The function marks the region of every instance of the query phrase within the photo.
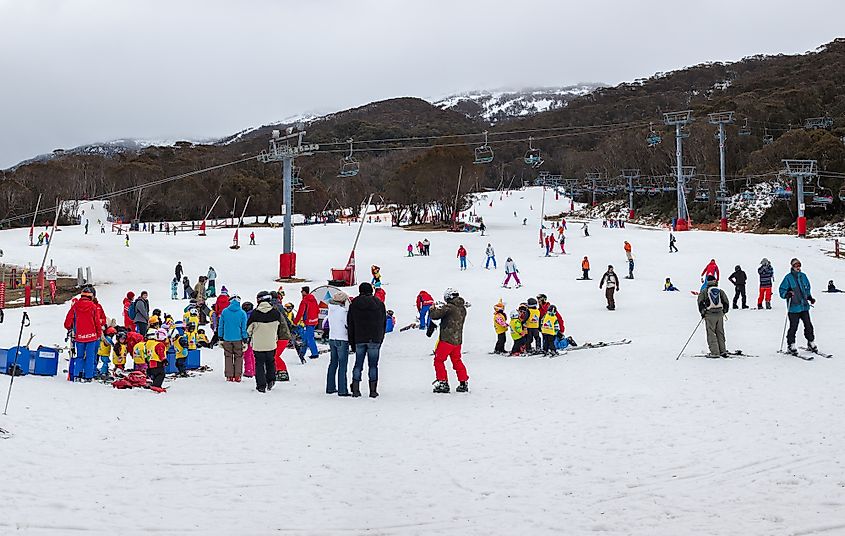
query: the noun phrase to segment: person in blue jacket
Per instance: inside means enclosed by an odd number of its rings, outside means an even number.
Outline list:
[[[228,306],[222,312],[218,321],[217,331],[224,353],[224,370],[227,381],[240,382],[243,374],[243,363],[244,344],[248,341],[247,324],[247,314],[242,308],[239,296],[232,296]]]
[[[789,328],[786,336],[789,353],[796,354],[795,341],[799,320],[804,324],[804,335],[807,341],[808,349],[815,352],[817,348],[814,340],[814,331],[809,312],[811,305],[815,303],[815,299],[812,295],[810,283],[805,273],[801,271],[802,265],[800,259],[795,258],[791,259],[791,270],[784,278],[779,287],[779,296],[787,301]]]

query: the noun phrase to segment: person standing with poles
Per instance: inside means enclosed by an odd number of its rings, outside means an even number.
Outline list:
[[[457,256],[460,262],[460,270],[463,271],[467,269],[467,259],[466,261],[467,254],[467,250],[461,244],[457,252]]]
[[[718,288],[718,282],[713,275],[708,275],[706,281],[706,290],[700,293],[697,300],[698,310],[705,322],[709,352],[708,357],[715,358],[728,356],[726,348],[724,326],[724,316],[729,310],[728,298],[724,291]]]
[[[747,277],[746,273],[742,270],[740,265],[737,265],[734,272],[730,275],[728,279],[735,287],[735,293],[732,304],[734,309],[738,309],[738,301],[741,296],[742,302],[742,309],[748,309],[746,295],[746,287]]]
[[[789,329],[786,334],[787,352],[793,355],[799,355],[795,346],[796,336],[799,321],[803,323],[804,329],[804,336],[807,342],[807,350],[818,354],[818,349],[815,343],[814,328],[810,318],[809,309],[816,301],[811,292],[811,286],[806,274],[802,272],[802,262],[794,257],[790,262],[791,270],[784,278],[779,287],[779,293],[780,297],[787,300]]]
[[[608,265],[608,269],[602,277],[600,281],[599,288],[605,287],[605,294],[607,301],[607,310],[615,310],[615,302],[614,295],[615,291],[620,289],[619,284],[619,280],[617,274],[615,273],[612,265]]]
[[[485,269],[489,269],[489,265],[492,260],[493,263],[493,268],[496,269],[497,265],[495,257],[495,252],[490,243],[489,242],[485,251],[486,257]]]

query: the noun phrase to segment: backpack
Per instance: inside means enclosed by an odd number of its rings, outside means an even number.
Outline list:
[[[721,298],[721,290],[717,287],[712,287],[707,291],[708,301],[707,310],[715,310],[722,309]]]
[[[127,313],[128,316],[130,320],[134,320],[134,317],[136,313],[136,303],[134,300],[129,306]]]

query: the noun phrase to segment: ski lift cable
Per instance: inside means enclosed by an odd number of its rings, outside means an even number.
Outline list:
[[[106,193],[86,199],[86,201],[97,201],[108,200],[123,195],[129,194],[143,190],[144,188],[153,187],[185,178],[249,161],[255,159],[257,155],[252,156],[229,162],[160,179],[143,184],[125,188]],[[60,208],[58,205],[53,207],[47,207],[36,212],[32,212],[0,220],[0,225],[15,221],[22,219],[27,219],[39,214],[52,212]]]

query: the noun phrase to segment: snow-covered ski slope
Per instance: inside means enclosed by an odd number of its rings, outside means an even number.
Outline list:
[[[593,221],[588,239],[569,221],[566,256],[543,258],[538,243],[540,189],[531,189],[502,199],[492,192],[477,204],[490,235],[408,232],[373,223],[365,225],[357,256],[360,280],[368,279],[370,264],[380,265],[389,307],[396,311],[398,327],[414,321],[414,296],[423,288],[437,297],[451,285],[471,302],[463,346],[472,388],[470,394],[433,395],[432,340],[417,330],[388,335],[382,351],[378,400],[341,398],[324,394],[327,356],[302,366],[286,351],[292,381],[261,396],[250,382],[225,383],[220,349],[203,353],[215,372],[171,382],[168,394],[115,390],[100,384],[71,384],[60,378],[24,377],[16,380],[9,412],[0,422],[14,437],[1,441],[0,533],[43,534],[93,533],[228,534],[489,534],[726,535],[845,534],[845,433],[842,426],[845,356],[808,362],[777,354],[785,315],[783,302],[775,298],[773,311],[731,311],[726,327],[729,346],[760,357],[717,360],[675,357],[699,319],[693,295],[703,266],[714,257],[726,278],[738,263],[749,273],[749,299],[756,300],[756,269],[762,256],[771,259],[778,284],[794,255],[801,258],[819,299],[813,312],[820,349],[840,354],[845,337],[841,330],[845,296],[820,293],[829,278],[845,286],[845,263],[822,255],[823,242],[790,237],[692,232],[677,234],[680,253],[668,255],[668,232],[647,228],[605,229]],[[175,261],[181,260],[192,282],[212,264],[222,285],[245,297],[275,286],[282,230],[256,229],[258,246],[230,250],[232,230],[211,230],[207,236],[132,233],[128,250],[120,236],[67,227],[55,236],[50,256],[63,271],[91,265],[107,315],[117,316],[126,290],[149,290],[152,306],[175,312],[186,304],[168,300]],[[633,344],[576,352],[554,359],[493,357],[492,305],[502,296],[509,309],[538,292],[546,293],[564,316],[567,333],[582,343],[632,338]],[[300,275],[320,284],[345,262],[357,227],[339,224],[297,227],[295,240]],[[623,239],[633,244],[636,280],[622,279],[615,312],[608,311],[597,280],[609,262],[626,275]],[[61,343],[66,306],[30,308],[35,345]],[[39,264],[43,249],[28,247],[27,229],[0,232],[4,261]],[[0,346],[13,346],[19,330],[20,310],[8,310],[0,331]],[[524,288],[501,289],[505,257],[516,260]],[[432,256],[406,258],[406,246],[429,237]],[[489,241],[496,249],[499,270],[485,271],[483,250]],[[593,262],[592,281],[576,281],[584,254]],[[459,273],[456,251],[461,243],[469,250],[470,269]],[[706,352],[705,335],[699,330],[685,354]],[[545,209],[551,214],[568,205],[549,192]],[[667,275],[682,292],[661,292]],[[297,285],[286,285],[288,299],[298,298]]]

